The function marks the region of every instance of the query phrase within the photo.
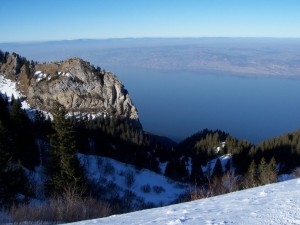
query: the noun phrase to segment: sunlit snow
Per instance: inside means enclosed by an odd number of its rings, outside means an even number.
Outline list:
[[[202,225],[233,224],[300,224],[300,178],[292,180],[264,186],[259,187],[201,200],[158,208],[140,211],[122,215],[117,215],[105,218],[72,223],[74,225],[86,225],[90,224],[99,225],[130,225],[145,224],[168,225],[182,224],[187,225],[204,224]]]

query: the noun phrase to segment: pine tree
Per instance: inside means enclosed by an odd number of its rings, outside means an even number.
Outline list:
[[[39,165],[39,154],[38,149],[35,143],[34,131],[33,130],[33,125],[27,116],[27,114],[22,110],[20,100],[18,99],[13,100],[11,109],[10,113],[11,129],[13,133],[13,137],[15,144],[15,151],[13,155],[14,160],[16,161],[20,160],[21,164],[29,169],[33,170],[35,166]]]
[[[15,201],[15,197],[17,193],[21,193],[26,195],[28,192],[27,183],[27,179],[22,168],[17,165],[13,165],[11,150],[11,139],[7,130],[3,126],[2,122],[0,120],[0,203],[1,207],[6,206]]]
[[[276,162],[274,157],[272,157],[268,165],[269,178],[269,182],[272,183],[277,182],[277,169]]]
[[[58,103],[56,101],[53,105],[52,116],[53,114],[53,124],[52,124],[54,132],[50,137],[50,162],[47,164],[49,165],[47,169],[49,177],[49,181],[47,184],[47,189],[49,194],[53,192],[60,193],[63,191],[66,186],[76,186],[78,187],[84,185],[84,176],[79,161],[76,156],[77,151],[77,147],[75,137],[74,129],[72,124],[69,119],[65,119],[66,112],[65,107]]]
[[[248,185],[247,184],[247,188],[253,187],[257,186],[257,166],[254,160],[252,160],[248,169],[247,175],[246,179],[248,180],[246,181]]]
[[[190,178],[190,181],[196,183],[198,185],[204,184],[203,183],[204,181],[203,172],[200,161],[201,160],[197,160],[195,157],[192,161],[192,166]]]
[[[260,184],[261,185],[263,185],[269,183],[268,172],[268,166],[266,162],[264,156],[261,160],[259,165],[258,166],[258,176]]]
[[[6,97],[7,96],[1,96],[0,94],[0,119],[4,125],[7,125],[9,122],[9,116],[8,103]]]

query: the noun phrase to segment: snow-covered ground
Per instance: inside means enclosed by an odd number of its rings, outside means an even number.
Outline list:
[[[287,181],[259,187],[231,193],[225,195],[179,204],[158,208],[134,212],[127,214],[112,216],[105,218],[79,222],[70,224],[75,225],[86,225],[90,224],[99,225],[103,224],[108,225],[117,225],[122,224],[126,225],[143,224],[170,225],[183,224],[190,225],[201,224],[205,225],[212,224],[216,225],[219,224],[268,224],[300,224],[300,178]]]
[[[17,90],[16,86],[16,82],[14,82],[9,79],[4,78],[4,76],[2,75],[0,75],[0,93],[7,96],[9,101],[11,100],[12,95],[13,95],[15,99],[25,97]],[[22,104],[22,108],[26,110],[30,109],[30,107],[27,103],[27,102],[23,100],[21,103]]]
[[[151,204],[157,206],[168,205],[177,200],[180,196],[189,192],[190,188],[187,184],[180,183],[169,179],[164,176],[145,169],[138,170],[132,165],[122,163],[112,159],[104,157],[80,154],[78,156],[87,173],[88,178],[105,187],[110,186],[110,192],[113,192],[112,187],[121,197],[125,198],[129,190],[136,196],[133,200],[133,204],[139,204],[141,200],[147,205]]]
[[[8,101],[11,101],[12,94],[16,100],[18,97],[21,101],[21,105],[22,109],[24,109],[29,117],[29,118],[33,120],[36,109],[31,108],[30,106],[26,101],[24,97],[20,91],[18,91],[16,86],[16,82],[9,80],[11,79],[7,79],[2,75],[0,75],[0,94],[6,95],[8,97]],[[51,119],[52,117],[53,116],[49,113],[44,111],[42,111],[47,118],[48,115]]]

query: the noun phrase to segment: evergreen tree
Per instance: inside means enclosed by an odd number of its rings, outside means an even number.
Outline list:
[[[188,176],[188,172],[183,161],[178,159],[171,159],[168,163],[165,170],[165,176],[169,177],[175,180],[186,180],[186,179]]]
[[[247,182],[246,180],[247,184],[247,188],[253,187],[257,186],[257,166],[254,160],[252,160],[248,169],[247,176],[246,175]]]
[[[14,160],[16,161],[20,160],[21,164],[29,169],[33,170],[35,166],[37,166],[39,162],[39,154],[38,149],[35,143],[35,138],[33,129],[33,125],[27,116],[27,114],[22,110],[21,105],[19,99],[15,99],[12,103],[11,112],[10,110],[11,129],[13,133],[13,137],[15,144],[15,151],[13,155]]]
[[[264,156],[261,160],[259,165],[258,166],[258,178],[261,185],[263,185],[269,183],[268,180],[269,180],[268,176],[269,174],[268,170],[268,166],[266,162]]]
[[[41,139],[46,139],[46,136],[52,131],[51,124],[51,120],[48,118],[47,120],[45,116],[42,111],[36,110],[34,116],[34,128],[36,136]]]
[[[8,125],[9,121],[9,117],[8,102],[6,96],[2,96],[0,93],[0,119],[4,125]]]
[[[53,114],[53,124],[52,124],[54,132],[50,137],[50,162],[48,162],[48,167],[47,169],[49,177],[49,180],[47,184],[47,189],[49,194],[53,192],[60,193],[63,191],[66,186],[74,186],[81,187],[84,183],[84,176],[79,161],[75,155],[78,151],[76,143],[74,129],[72,124],[69,119],[65,119],[66,112],[65,108],[56,101],[53,105],[52,116]]]
[[[27,179],[22,168],[17,165],[12,165],[11,142],[11,138],[10,138],[7,130],[3,126],[2,122],[0,120],[0,206],[6,206],[13,202],[17,193],[21,193],[26,195],[28,192],[27,183]]]
[[[203,184],[204,180],[203,170],[202,169],[201,165],[200,160],[198,160],[195,158],[193,158],[192,162],[192,166],[190,178],[190,181],[196,183],[198,185],[199,185]]]
[[[269,183],[272,183],[277,182],[277,171],[276,162],[274,157],[272,157],[268,165],[268,171]]]

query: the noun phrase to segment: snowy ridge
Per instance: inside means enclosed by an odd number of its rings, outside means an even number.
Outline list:
[[[0,75],[0,94],[5,95],[8,97],[8,101],[10,102],[11,100],[12,94],[16,100],[18,97],[21,101],[21,106],[26,112],[29,118],[32,120],[34,119],[34,114],[37,109],[32,109],[25,99],[25,95],[24,97],[21,92],[18,91],[16,86],[16,82],[11,81],[10,79],[6,79],[3,75]],[[53,116],[49,113],[44,111],[39,110],[42,112],[43,112],[46,117],[49,116],[51,119],[52,117]]]
[[[86,225],[90,224],[99,225],[129,225],[147,224],[166,225],[172,225],[181,224],[188,225],[203,224],[203,225],[232,224],[300,224],[300,178],[292,180],[240,191],[206,199],[198,200],[191,202],[135,212],[127,214],[113,216],[105,218],[79,222],[71,223],[73,225]]]
[[[9,79],[4,78],[4,76],[2,75],[0,75],[0,93],[7,96],[8,97],[8,101],[11,101],[11,98],[13,94],[15,99],[20,98],[21,100],[22,108],[26,110],[30,110],[31,109],[28,103],[24,100],[23,101],[24,97],[17,89],[16,86],[16,82],[14,82]]]

